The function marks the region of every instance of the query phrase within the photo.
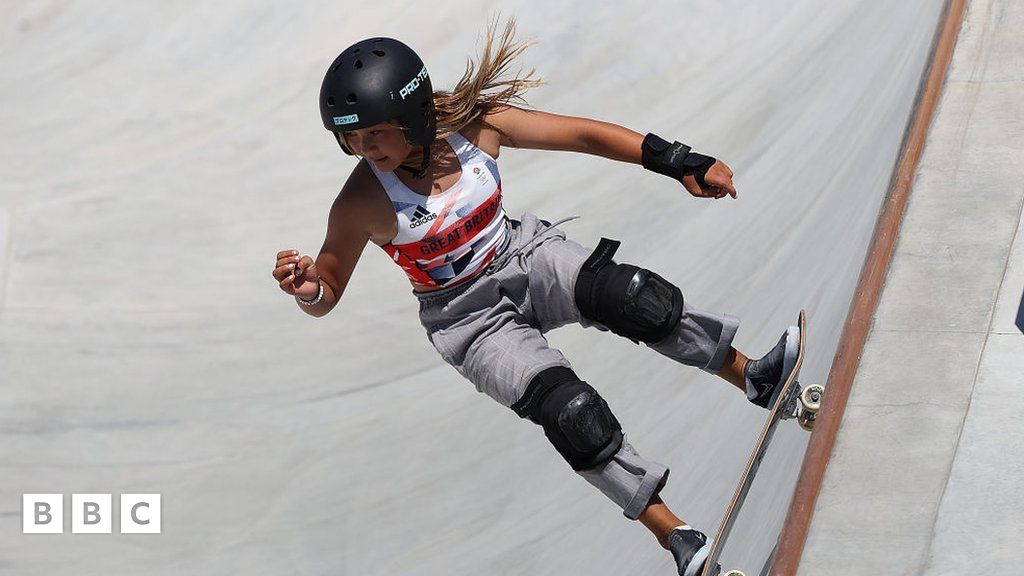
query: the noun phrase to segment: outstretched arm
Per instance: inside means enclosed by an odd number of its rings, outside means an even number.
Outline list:
[[[644,135],[615,124],[586,118],[567,116],[507,106],[491,112],[485,120],[500,133],[500,145],[519,148],[581,152],[621,161],[642,164]],[[736,191],[732,182],[732,171],[722,161],[715,161],[704,177],[706,185],[702,186],[692,174],[682,174],[678,176],[687,190],[695,196],[720,198],[729,195],[736,198]]]

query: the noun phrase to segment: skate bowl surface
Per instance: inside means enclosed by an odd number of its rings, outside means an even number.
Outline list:
[[[905,130],[943,2],[718,2],[651,8],[645,3],[381,3],[289,6],[231,0],[211,5],[126,5],[113,9],[84,4],[22,3],[9,8],[0,42],[5,176],[0,183],[0,462],[0,574],[453,574],[671,573],[672,561],[641,528],[567,467],[538,430],[482,395],[437,357],[416,318],[416,303],[402,274],[377,247],[368,246],[341,304],[322,320],[303,315],[270,277],[274,254],[289,247],[314,255],[321,244],[327,210],[355,161],[339,151],[317,117],[316,100],[323,72],[340,49],[365,36],[398,36],[424,55],[436,87],[452,87],[493,11],[518,17],[521,35],[538,40],[522,60],[549,83],[527,95],[535,108],[605,120],[677,139],[723,159],[735,170],[739,200],[697,201],[672,181],[634,166],[582,155],[505,149],[499,158],[508,213],[583,217],[561,227],[573,239],[591,247],[602,235],[624,241],[618,259],[648,267],[681,286],[688,303],[741,318],[736,347],[756,356],[768,349],[801,307],[810,313],[804,381],[825,380]],[[548,335],[584,378],[604,394],[638,452],[673,469],[662,497],[682,519],[709,533],[717,526],[764,416],[726,383],[605,333],[569,326]],[[163,531],[157,536],[106,534],[22,535],[20,504],[25,493],[130,493],[162,493]],[[732,534],[750,547],[727,559],[738,564],[766,557],[775,542],[756,527],[782,523],[807,439],[796,426],[781,426],[748,504],[752,519]]]

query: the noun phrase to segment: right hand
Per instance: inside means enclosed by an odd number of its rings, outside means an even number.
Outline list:
[[[308,255],[300,257],[297,250],[282,250],[277,255],[276,267],[273,272],[273,276],[279,283],[281,290],[290,295],[299,297],[306,300],[313,300],[319,292],[319,279],[314,260]]]
[[[732,181],[733,173],[731,169],[720,160],[716,160],[705,175],[704,179],[707,185],[703,187],[698,183],[696,177],[690,173],[683,177],[683,185],[694,197],[719,199],[729,195],[734,199],[738,196],[735,187]]]

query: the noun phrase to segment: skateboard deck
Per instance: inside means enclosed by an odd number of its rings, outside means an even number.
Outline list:
[[[804,356],[806,337],[806,312],[801,310],[798,321],[799,333],[798,353],[792,369],[773,403],[761,432],[755,444],[717,533],[701,576],[717,576],[722,568],[718,564],[719,556],[748,493],[777,426],[781,420],[798,417],[803,428],[810,429],[813,425],[813,416],[817,411],[821,390],[820,386],[813,386],[813,402],[802,395],[798,379]],[[732,570],[727,575],[743,576],[743,572]],[[797,408],[798,403],[803,409]]]

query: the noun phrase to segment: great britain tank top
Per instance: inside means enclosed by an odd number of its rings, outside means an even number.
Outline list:
[[[496,255],[506,248],[509,240],[507,218],[501,203],[501,185],[496,161],[459,134],[455,133],[446,138],[456,154],[461,167],[461,176],[455,185],[439,195],[423,196],[407,188],[393,172],[381,172],[373,163],[369,164],[391,201],[398,221],[398,233],[392,241],[382,247],[415,284],[432,287],[447,287],[466,281],[483,271]]]

